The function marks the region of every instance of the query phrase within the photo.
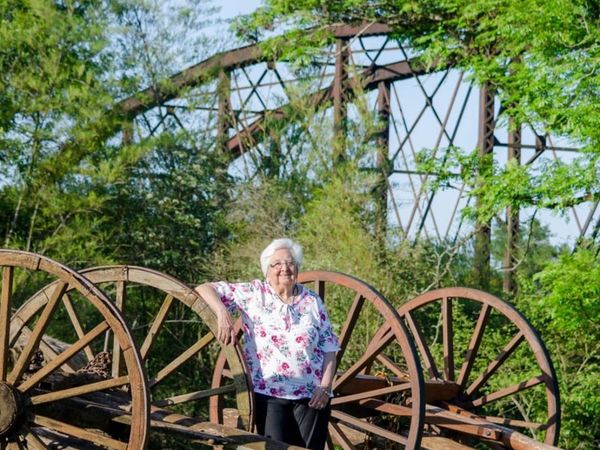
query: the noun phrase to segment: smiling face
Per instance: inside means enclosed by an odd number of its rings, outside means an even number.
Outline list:
[[[289,249],[281,248],[274,252],[269,261],[269,265],[266,276],[268,283],[280,294],[284,294],[291,295],[291,292],[296,282],[297,276],[297,266]]]

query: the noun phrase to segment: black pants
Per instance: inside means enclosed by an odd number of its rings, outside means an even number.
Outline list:
[[[325,445],[328,422],[331,410],[329,404],[321,410],[313,409],[308,406],[310,399],[293,400],[277,398],[255,393],[256,405],[256,425],[258,434],[289,444],[308,448],[314,450],[323,450]]]

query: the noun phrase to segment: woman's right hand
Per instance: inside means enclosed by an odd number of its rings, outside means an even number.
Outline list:
[[[235,342],[236,334],[231,316],[229,312],[224,308],[223,308],[216,314],[217,318],[217,323],[218,327],[217,336],[216,336],[219,341],[225,345],[231,344]]]
[[[225,345],[227,345],[234,342],[236,337],[232,319],[230,314],[218,296],[211,283],[205,283],[194,288],[201,296],[216,316],[217,322],[217,329],[216,338]]]

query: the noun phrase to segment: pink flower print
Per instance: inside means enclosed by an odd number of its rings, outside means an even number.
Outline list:
[[[324,321],[327,319],[326,315],[322,312],[321,311],[320,316],[321,320]]]
[[[259,334],[259,336],[264,338],[264,336],[265,338],[267,334],[265,330],[264,329],[260,329]]]
[[[269,390],[272,395],[278,394],[276,393],[278,392],[276,388],[270,388],[270,390]]]
[[[287,371],[288,368],[289,370],[289,364],[285,362],[284,361],[281,365],[281,367],[283,371]]]
[[[315,369],[315,376],[320,379],[321,379],[322,375],[322,374],[321,370],[317,369]]]
[[[260,381],[258,384],[258,388],[261,390],[265,390],[266,388],[266,383],[264,381]]]
[[[263,358],[263,354],[261,352],[257,352],[256,357],[258,360],[262,360]]]
[[[312,370],[309,364],[308,366],[307,364],[306,368],[306,372],[307,374],[311,374],[312,372]]]

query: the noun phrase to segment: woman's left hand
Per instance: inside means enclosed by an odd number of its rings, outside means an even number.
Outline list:
[[[327,405],[329,401],[329,395],[330,389],[322,386],[319,386],[314,389],[312,397],[308,404],[309,407],[319,410],[323,409]]]

